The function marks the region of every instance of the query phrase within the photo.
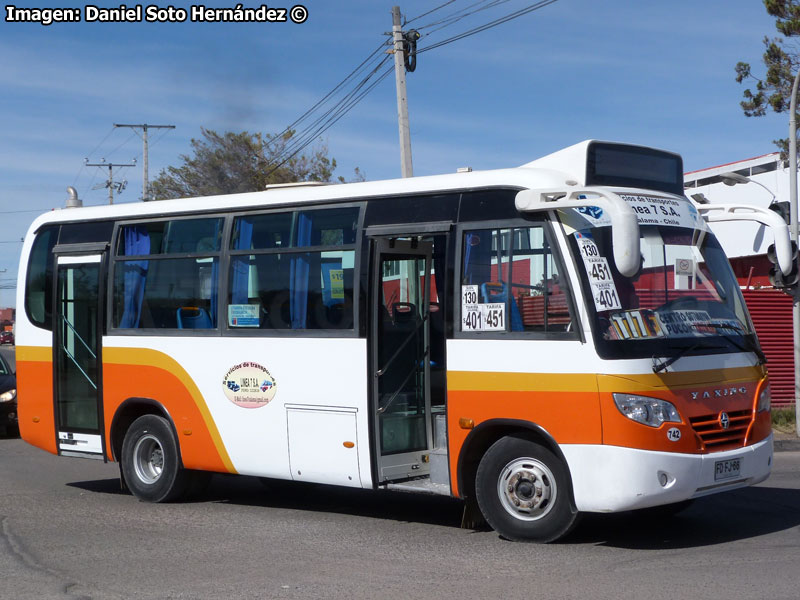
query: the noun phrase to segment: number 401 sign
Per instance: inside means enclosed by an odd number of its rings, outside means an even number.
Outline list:
[[[478,303],[478,285],[464,285],[462,289],[462,309],[461,313],[462,331],[504,331],[506,326],[505,319],[505,311],[506,307],[504,303]]]

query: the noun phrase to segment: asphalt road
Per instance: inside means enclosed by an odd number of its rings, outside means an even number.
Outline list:
[[[145,504],[120,491],[116,465],[86,460],[54,457],[17,439],[0,439],[0,598],[8,598],[504,598],[670,598],[763,598],[795,600],[800,592],[800,452],[776,453],[773,476],[761,486],[703,499],[670,521],[630,514],[589,516],[565,542],[543,546],[505,542],[492,532],[460,529],[461,504],[450,498],[294,484],[264,485],[250,477],[215,476],[209,491],[195,502],[166,505]]]

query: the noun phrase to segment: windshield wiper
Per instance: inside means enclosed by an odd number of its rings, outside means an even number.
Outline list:
[[[719,331],[728,327],[727,325],[711,321],[706,324],[716,329],[718,334],[736,348],[744,352],[751,351],[756,354],[761,364],[767,364],[767,358],[756,342],[749,345],[746,345],[739,342],[730,334]]]
[[[701,343],[697,343],[691,346],[687,346],[682,349],[676,354],[662,362],[658,361],[654,355],[652,358],[653,363],[652,368],[654,373],[658,373],[662,371],[690,352],[700,347]]]

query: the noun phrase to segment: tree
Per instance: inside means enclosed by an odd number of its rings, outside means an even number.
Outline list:
[[[784,37],[764,38],[765,51],[763,57],[763,61],[767,69],[763,79],[753,76],[750,63],[740,62],[736,64],[736,81],[740,83],[747,79],[755,81],[755,91],[748,88],[743,92],[744,100],[740,103],[746,117],[764,116],[769,108],[778,114],[790,111],[791,93],[794,77],[800,65],[800,51],[787,41],[800,35],[800,0],[762,0],[769,15],[776,17],[776,29]],[[788,138],[773,141],[785,154],[788,150]]]
[[[294,134],[293,130],[281,135],[241,132],[227,132],[220,134],[212,130],[201,128],[202,139],[191,139],[193,156],[181,155],[182,165],[177,167],[170,166],[163,170],[151,184],[152,195],[158,199],[250,192],[265,189],[265,185],[306,181],[329,182],[336,167],[336,160],[328,157],[328,147],[322,143],[312,149],[310,155],[302,154],[294,156],[281,165],[281,157]],[[361,176],[356,169],[356,177]]]

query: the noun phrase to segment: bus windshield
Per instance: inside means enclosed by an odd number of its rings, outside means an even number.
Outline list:
[[[714,235],[700,219],[694,227],[687,227],[685,222],[664,220],[653,224],[640,224],[641,267],[632,278],[621,275],[614,264],[610,221],[595,218],[591,207],[560,211],[581,278],[599,354],[605,358],[635,358],[705,353],[757,351],[756,340],[738,283],[723,251]]]

